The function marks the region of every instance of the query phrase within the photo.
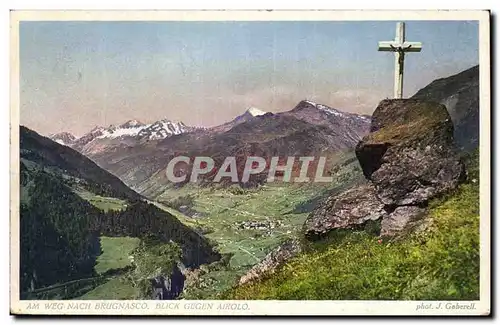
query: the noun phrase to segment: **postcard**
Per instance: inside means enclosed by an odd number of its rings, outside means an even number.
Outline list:
[[[226,11],[11,11],[11,122],[10,157],[11,193],[10,214],[11,315],[283,315],[417,315],[489,315],[491,310],[490,237],[491,213],[490,182],[490,11],[387,11],[281,10]]]

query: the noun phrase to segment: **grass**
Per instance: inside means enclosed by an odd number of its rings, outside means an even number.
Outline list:
[[[138,246],[140,239],[129,237],[104,237],[100,237],[102,253],[98,258],[95,270],[99,275],[103,275],[110,271],[117,271],[131,265],[129,257],[134,249]],[[134,299],[136,290],[125,275],[117,275],[108,277],[99,285],[88,291],[76,299],[93,299],[97,300],[102,299]]]
[[[148,203],[154,204],[156,206],[160,209],[161,209],[171,214],[176,217],[179,221],[188,226],[194,228],[200,224],[195,220],[183,214],[177,210],[166,205],[156,201],[152,201],[148,200]]]
[[[106,281],[106,277],[93,277],[91,278],[81,279],[69,281],[64,283],[61,283],[46,287],[37,289],[31,292],[23,293],[21,295],[21,299],[38,300],[60,300],[77,298],[78,297],[92,290]]]
[[[473,300],[479,298],[479,193],[478,182],[470,182],[460,186],[456,192],[432,202],[430,206],[429,225],[427,229],[398,240],[379,243],[379,238],[363,232],[354,232],[333,236],[325,242],[314,245],[309,251],[292,260],[276,273],[257,282],[233,288],[220,296],[227,299],[246,299],[355,300]]]
[[[100,196],[80,188],[74,192],[79,195],[83,199],[87,201],[96,207],[106,212],[110,210],[115,211],[120,211],[126,209],[127,205],[127,201],[116,198]]]
[[[102,300],[113,299],[147,299],[151,296],[149,279],[160,274],[170,274],[174,262],[180,259],[180,249],[177,245],[168,243],[164,244],[155,242],[149,243],[144,239],[139,242],[139,239],[126,237],[111,238],[103,237],[105,243],[108,244],[102,246],[107,255],[100,271],[102,273],[113,270],[122,272],[109,272],[106,282],[81,296],[77,299]],[[122,269],[132,264],[128,259],[129,254],[133,254],[135,261],[135,267],[126,270]],[[113,276],[109,276],[110,273],[118,274]]]
[[[103,253],[97,258],[97,262],[95,269],[97,273],[102,274],[109,270],[123,268],[131,264],[129,257],[130,253],[136,248],[139,243],[139,239],[130,237],[104,237],[100,237],[101,247]]]
[[[76,299],[81,300],[130,300],[135,298],[136,290],[130,282],[128,282],[124,276],[119,276],[110,279],[110,280],[81,296]]]
[[[406,109],[399,112],[397,116],[389,115],[385,118],[390,120],[384,122],[384,127],[377,131],[373,132],[366,136],[365,141],[367,144],[374,143],[400,143],[409,140],[415,140],[423,135],[431,134],[433,129],[441,129],[443,121],[450,118],[444,107],[440,107],[436,104],[431,102],[420,102],[416,103],[406,102]],[[414,130],[419,130],[419,132],[414,132]],[[434,138],[431,135],[430,139]]]

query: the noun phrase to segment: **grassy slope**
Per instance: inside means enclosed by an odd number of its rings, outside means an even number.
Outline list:
[[[139,245],[139,238],[125,237],[100,237],[101,243],[102,254],[98,257],[95,269],[97,273],[102,274],[108,271],[119,270],[131,265],[131,261],[129,260],[129,256],[134,249]],[[135,289],[132,284],[128,281],[124,275],[109,276],[102,284],[87,292],[76,299],[93,299],[97,300],[102,299],[134,299]]]
[[[104,212],[125,210],[132,201],[142,198],[123,184],[120,180],[97,166],[92,161],[71,149],[60,145],[28,129],[21,127],[21,158],[26,174],[44,172],[51,179],[57,180],[65,190],[71,189],[73,193],[69,197],[74,199],[70,203],[81,207],[80,215],[86,216],[90,215],[84,208],[94,213],[92,216],[98,215],[98,209]],[[81,296],[105,299],[119,299],[125,297],[133,298],[128,294],[134,290],[127,281],[119,281],[124,278],[125,269],[130,263],[128,258],[132,250],[137,246],[139,239],[127,237],[101,237],[101,246],[102,254],[98,256],[94,268],[95,274],[91,274],[93,264],[89,263],[87,278],[71,281],[63,280],[59,283],[36,290],[30,296],[54,299],[69,299]],[[34,183],[27,178],[27,184],[21,187],[20,193],[23,203],[30,202],[29,189],[34,187]],[[183,227],[177,227],[176,220],[170,220],[173,234],[179,235],[174,231],[179,230],[188,231]],[[68,231],[68,238],[76,237],[74,231]],[[193,234],[190,238],[199,238]],[[61,212],[61,219],[66,215]],[[200,247],[200,252],[205,248]]]
[[[102,253],[98,258],[95,267],[96,273],[102,274],[109,270],[123,268],[131,264],[129,257],[130,253],[136,248],[139,242],[139,238],[125,237],[104,237],[100,237]]]
[[[301,191],[301,187],[266,186],[243,194],[236,195],[227,190],[221,189],[214,191],[207,189],[197,189],[191,192],[186,189],[181,192],[195,196],[194,209],[206,215],[195,219],[184,216],[177,211],[176,217],[190,227],[208,232],[204,235],[215,243],[217,250],[224,254],[232,254],[228,266],[222,269],[211,270],[201,275],[200,282],[196,284],[196,288],[187,289],[184,295],[186,299],[205,299],[230,288],[240,276],[244,274],[251,266],[257,263],[271,250],[285,240],[294,236],[298,225],[304,222],[307,213],[294,214],[290,213],[295,204],[306,200],[322,189],[309,189],[309,191]],[[277,226],[268,234],[266,230],[254,229],[238,229],[238,224],[243,221],[268,221],[267,220],[282,221],[281,226]]]
[[[112,276],[96,277],[92,279],[86,279],[68,282],[49,288],[45,288],[36,296],[40,298],[59,299],[66,299],[70,298],[79,299],[134,299],[135,288],[120,275]],[[94,270],[101,276],[107,271],[114,270],[118,270],[130,265],[129,255],[138,244],[140,239],[129,237],[111,237],[101,236],[100,241],[102,254],[98,256]],[[117,198],[100,196],[80,188],[74,191],[82,198],[103,211],[114,210],[121,210],[126,208],[126,201]]]
[[[104,197],[93,193],[79,187],[78,190],[73,191],[83,199],[87,201],[96,207],[106,212],[112,210],[119,210],[117,211],[124,210],[127,206],[127,202],[124,200],[112,197]]]
[[[95,270],[100,275],[93,278],[77,280],[64,283],[41,289],[31,295],[36,299],[129,299],[134,299],[135,295],[135,288],[126,280],[124,275],[111,276],[103,274],[108,271],[123,269],[131,264],[128,257],[139,242],[139,238],[123,237],[100,237],[102,253],[98,258]]]
[[[100,241],[102,254],[98,256],[94,270],[99,274],[103,274],[108,271],[117,270],[124,268],[132,264],[129,259],[130,253],[136,248],[139,243],[139,238],[127,237],[111,237],[101,236]],[[135,289],[123,275],[109,276],[97,286],[75,299],[88,299],[92,300],[107,299],[134,299]],[[74,191],[81,197],[103,211],[116,210],[122,210],[126,208],[126,201],[111,197],[106,197],[100,196],[80,188]]]
[[[235,299],[325,299],[333,300],[370,299],[460,300],[478,299],[479,293],[479,186],[478,186],[477,161],[470,173],[469,182],[460,186],[456,192],[433,202],[430,207],[430,227],[424,232],[411,235],[398,241],[378,243],[378,238],[362,233],[349,233],[331,238],[329,242],[318,244],[308,252],[289,262],[277,273],[258,282],[234,288],[225,294],[224,298]]]
[[[130,282],[123,276],[118,276],[112,278],[108,281],[83,295],[75,299],[82,300],[129,300],[135,298],[136,290]]]
[[[97,257],[95,268],[98,275],[94,277],[75,280],[56,284],[38,289],[28,294],[27,298],[34,299],[98,299],[107,297],[109,299],[121,299],[124,297],[132,298],[127,294],[135,289],[124,282],[119,282],[119,278],[103,275],[105,271],[121,269],[131,264],[128,258],[130,252],[137,246],[139,239],[128,237],[101,237],[100,240],[102,254]],[[117,198],[100,196],[79,187],[73,191],[81,198],[87,201],[96,207],[104,211],[113,210],[123,210],[126,206],[126,201]],[[28,182],[27,186],[21,186],[22,201],[26,202],[29,200],[27,188],[34,185]],[[55,177],[63,177],[67,176],[57,171],[53,171],[49,173]],[[29,165],[32,169],[34,165],[28,161]]]

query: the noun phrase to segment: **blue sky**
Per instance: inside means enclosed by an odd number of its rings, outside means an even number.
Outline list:
[[[274,112],[292,109],[301,99],[310,99],[342,110],[370,114],[381,99],[392,96],[394,60],[393,53],[377,52],[377,41],[394,39],[396,21],[362,22],[283,22],[20,22],[21,123],[45,134],[66,130],[80,135],[97,125],[116,124],[132,118],[147,122],[163,118],[179,120],[191,125],[211,126],[230,120],[250,106]],[[411,21],[406,23],[406,37],[408,41],[422,41],[423,52],[407,54],[405,64],[405,96],[409,96],[435,79],[457,73],[478,63],[478,23],[463,21]]]

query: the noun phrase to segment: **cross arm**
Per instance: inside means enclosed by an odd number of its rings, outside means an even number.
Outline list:
[[[378,51],[385,51],[394,52],[395,50],[400,44],[393,41],[382,41],[378,42]]]
[[[420,42],[404,42],[403,44],[403,48],[405,52],[420,52],[422,48],[422,43]]]
[[[420,42],[404,42],[403,44],[392,41],[381,41],[379,42],[378,43],[378,51],[385,51],[394,52],[400,47],[402,48],[404,52],[420,52],[422,48],[422,43]]]

